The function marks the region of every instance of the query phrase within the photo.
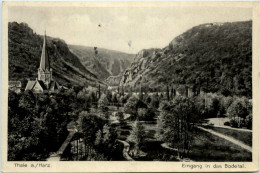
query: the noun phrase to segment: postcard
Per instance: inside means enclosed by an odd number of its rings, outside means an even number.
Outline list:
[[[215,172],[236,172],[257,171],[259,167],[259,97],[259,40],[260,22],[259,2],[46,2],[3,2],[2,40],[1,123],[2,130],[1,139],[2,172]]]

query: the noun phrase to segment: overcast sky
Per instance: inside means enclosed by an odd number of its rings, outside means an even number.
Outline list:
[[[210,7],[206,8],[200,7],[177,7],[145,8],[143,7],[139,8],[135,7],[129,8],[124,7],[116,8],[108,8],[100,7],[96,8],[90,7],[51,7],[9,7],[9,21],[24,22],[28,24],[37,34],[43,34],[46,29],[47,35],[60,38],[66,41],[67,44],[72,44],[89,46],[94,47],[94,46],[121,51],[129,53],[136,53],[142,49],[147,48],[162,48],[169,44],[172,39],[194,26],[205,23],[222,22],[244,21],[252,19],[252,12],[250,8],[216,8]],[[101,27],[98,26],[100,23]]]

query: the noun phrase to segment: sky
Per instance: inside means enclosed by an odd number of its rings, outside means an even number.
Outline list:
[[[8,18],[9,22],[15,21],[19,23],[23,22],[28,24],[37,34],[43,35],[45,30],[48,36],[62,39],[68,44],[80,45],[93,47],[97,47],[121,51],[128,53],[136,53],[143,49],[154,48],[162,48],[168,45],[171,40],[194,26],[206,23],[221,22],[247,21],[252,19],[252,12],[250,8],[208,7],[156,7],[116,7],[118,8],[110,7],[9,7],[8,12]]]

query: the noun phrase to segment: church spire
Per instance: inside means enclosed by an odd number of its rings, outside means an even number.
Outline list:
[[[48,70],[49,72],[50,68],[49,59],[47,51],[46,36],[46,30],[45,32],[43,44],[41,58],[40,65],[40,69],[46,71],[44,70]]]

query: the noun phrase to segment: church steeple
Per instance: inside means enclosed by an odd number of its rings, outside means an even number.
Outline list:
[[[43,44],[41,58],[40,65],[40,69],[44,71],[48,70],[49,72],[50,68],[49,58],[48,56],[46,42],[46,30],[45,32]]]
[[[52,80],[52,69],[50,68],[50,64],[47,50],[46,33],[45,31],[45,33],[43,43],[41,58],[40,62],[40,66],[38,70],[38,80],[40,80],[44,82],[48,89],[50,83]]]

